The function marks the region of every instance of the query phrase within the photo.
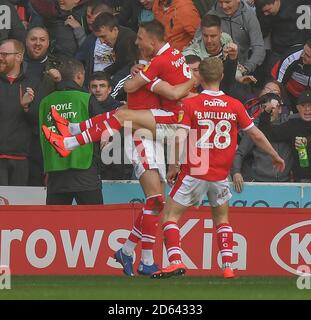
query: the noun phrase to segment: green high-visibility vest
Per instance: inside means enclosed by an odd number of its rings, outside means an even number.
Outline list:
[[[61,157],[45,138],[41,128],[43,124],[50,128],[54,132],[58,133],[55,123],[51,116],[51,107],[55,107],[59,114],[71,122],[78,123],[88,119],[89,117],[89,106],[90,94],[84,92],[72,90],[66,91],[56,91],[48,95],[41,101],[39,111],[39,125],[40,139],[44,163],[44,171],[47,172],[61,171],[69,169],[87,169],[91,166],[93,155],[93,144],[87,144],[73,150],[69,156],[65,158]]]

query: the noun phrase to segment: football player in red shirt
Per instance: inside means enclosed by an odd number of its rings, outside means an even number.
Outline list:
[[[143,56],[149,56],[154,57],[149,64],[134,77],[126,83],[125,87],[129,93],[128,100],[128,108],[121,108],[114,112],[101,115],[90,119],[80,124],[70,124],[68,134],[68,123],[60,118],[53,109],[51,114],[58,123],[59,129],[63,120],[67,138],[61,139],[44,128],[45,135],[50,141],[55,140],[61,144],[61,149],[64,145],[70,149],[86,143],[97,141],[102,137],[103,132],[107,133],[107,139],[113,134],[113,130],[119,130],[125,121],[133,121],[133,129],[145,128],[150,129],[154,138],[157,131],[157,138],[166,136],[175,132],[168,126],[162,124],[170,123],[174,129],[179,109],[176,104],[177,100],[185,95],[193,87],[194,81],[188,81],[191,77],[189,67],[185,63],[185,59],[179,51],[172,48],[164,41],[164,28],[159,22],[155,21],[141,25],[137,38],[137,43]],[[153,144],[157,143],[158,152],[162,144],[147,139],[138,143],[145,148],[139,151],[140,155],[135,155],[136,161],[143,155],[142,161],[137,161],[136,171],[144,190],[147,199],[143,210],[146,214],[138,217],[131,233],[123,248],[116,253],[116,259],[123,265],[124,273],[128,275],[133,275],[132,266],[133,261],[132,254],[138,241],[142,239],[142,259],[138,271],[143,274],[152,274],[155,270],[152,251],[155,240],[155,234],[160,212],[163,207],[162,187],[159,174],[165,179],[165,169],[160,168],[165,166],[164,159],[159,167],[150,154],[155,154]],[[152,91],[162,96],[160,108]],[[71,138],[70,134],[79,134]],[[56,150],[63,155],[62,150]],[[65,150],[66,156],[69,151]],[[158,128],[156,123],[160,124]],[[151,169],[159,169],[157,171]]]
[[[186,95],[193,88],[194,82],[191,78],[191,73],[189,67],[185,62],[185,57],[177,50],[169,46],[164,39],[165,31],[163,25],[159,22],[155,20],[141,24],[139,29],[136,42],[143,55],[153,57],[144,70],[125,83],[125,89],[128,93],[132,93],[147,85],[151,91],[158,90],[154,92],[162,96],[161,83],[163,80],[173,86],[166,96],[161,98],[161,109],[143,110],[133,110],[126,108],[120,108],[114,113],[105,114],[98,116],[80,124],[75,124],[72,128],[70,124],[64,122],[65,127],[69,125],[70,133],[76,136],[63,137],[52,133],[48,128],[44,127],[43,130],[46,137],[61,156],[68,156],[70,151],[81,145],[94,142],[100,140],[103,132],[107,132],[107,139],[112,136],[114,130],[119,131],[126,121],[130,121],[134,129],[144,128],[150,130],[154,138],[166,134],[167,126],[162,126],[162,124],[175,124],[180,107],[177,106],[177,101]]]
[[[223,65],[221,60],[215,57],[206,59],[200,63],[199,70],[204,90],[199,96],[183,100],[184,117],[179,124],[175,139],[175,153],[170,165],[167,177],[168,182],[173,185],[164,208],[164,218],[162,227],[170,266],[155,273],[154,278],[185,274],[186,268],[181,260],[180,245],[180,235],[178,225],[179,220],[188,207],[200,205],[203,197],[207,195],[211,206],[213,220],[216,230],[219,249],[222,257],[223,274],[225,278],[233,278],[234,274],[231,266],[232,260],[233,232],[228,219],[228,201],[231,197],[227,179],[233,160],[237,144],[237,134],[238,126],[247,133],[257,146],[270,155],[274,164],[279,171],[283,171],[285,167],[284,161],[273,148],[264,135],[253,123],[241,102],[224,94],[218,87],[223,76]],[[180,155],[186,149],[188,155],[179,168]]]

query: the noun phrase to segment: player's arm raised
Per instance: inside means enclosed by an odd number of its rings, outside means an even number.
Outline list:
[[[245,131],[250,137],[257,146],[269,155],[271,156],[272,160],[272,161],[274,165],[278,171],[283,172],[285,168],[285,163],[284,161],[275,150],[270,143],[263,133],[256,126],[252,126],[251,128]]]
[[[170,100],[179,100],[187,96],[195,84],[195,80],[193,78],[183,83],[173,86],[168,83],[168,82],[161,80],[156,81],[152,87],[152,91],[157,94],[166,98]]]

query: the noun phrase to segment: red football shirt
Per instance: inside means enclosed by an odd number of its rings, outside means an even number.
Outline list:
[[[229,174],[235,155],[237,144],[238,125],[242,130],[248,130],[254,125],[241,102],[231,97],[226,95],[222,92],[204,90],[202,93],[195,97],[183,100],[184,115],[180,121],[179,126],[189,128],[189,132],[187,150],[187,158],[181,169],[185,174],[193,176],[200,179],[211,181],[220,181],[226,179]]]
[[[139,89],[135,92],[133,93],[129,93],[127,96],[127,100],[128,108],[131,109],[137,110],[148,109],[160,109],[160,101],[158,95],[150,91],[144,86]]]
[[[172,85],[176,85],[185,82],[191,78],[191,74],[189,66],[185,63],[185,58],[179,50],[172,48],[167,42],[159,51],[155,57],[151,59],[150,63],[146,66],[144,70],[140,72],[141,76],[149,83],[153,81],[155,82],[151,87],[151,91],[155,84],[159,81],[164,80]],[[160,97],[161,109],[173,112],[177,112],[181,109],[176,105],[177,101],[172,101],[167,99],[163,97]]]

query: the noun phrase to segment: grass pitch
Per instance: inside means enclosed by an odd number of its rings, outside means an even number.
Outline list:
[[[277,299],[284,300],[288,299],[311,300],[311,290],[299,290],[296,285],[296,278],[292,277],[242,277],[235,279],[228,280],[218,277],[183,277],[164,279],[153,279],[141,277],[130,278],[123,276],[12,276],[11,283],[11,290],[0,290],[0,300],[11,299],[68,299],[72,300],[79,299],[130,300],[198,300],[251,299]]]

